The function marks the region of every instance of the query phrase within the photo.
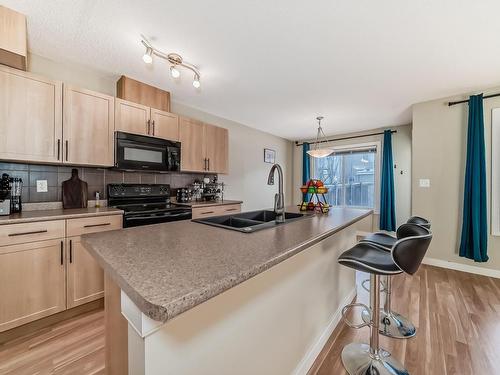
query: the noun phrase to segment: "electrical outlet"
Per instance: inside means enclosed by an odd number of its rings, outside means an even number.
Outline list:
[[[47,180],[36,180],[36,186],[37,192],[48,192],[48,187]]]
[[[420,179],[419,182],[419,186],[423,188],[429,188],[430,186],[430,179]]]

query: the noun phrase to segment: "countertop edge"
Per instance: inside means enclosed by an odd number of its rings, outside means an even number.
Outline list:
[[[102,216],[123,215],[124,211],[117,209],[113,209],[111,210],[101,211],[81,213],[63,213],[59,214],[36,217],[18,218],[10,218],[4,219],[0,218],[0,226],[5,225],[26,223],[58,220],[73,219],[78,218],[93,217]],[[37,212],[35,211],[28,211],[31,212]],[[48,209],[43,211],[49,211]]]
[[[121,276],[117,274],[99,254],[93,250],[91,246],[86,241],[85,236],[82,236],[82,243],[86,249],[90,252],[111,278],[128,296],[138,307],[145,315],[154,320],[159,321],[164,323],[206,301],[236,286],[265,271],[308,248],[313,245],[329,237],[351,225],[373,214],[373,210],[369,210],[337,227],[332,228],[305,241],[262,264],[258,265],[235,277],[225,278],[221,279],[207,287],[195,290],[190,293],[170,302],[166,306],[161,306],[151,302],[136,292]],[[190,295],[194,295],[196,301],[194,304],[192,299],[185,298]],[[190,300],[190,304],[182,304],[182,300]]]

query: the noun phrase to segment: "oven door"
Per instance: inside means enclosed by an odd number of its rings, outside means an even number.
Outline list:
[[[157,138],[126,133],[120,132],[116,132],[115,165],[118,169],[137,170],[164,171],[180,171],[180,143]]]
[[[190,220],[192,217],[192,211],[189,209],[180,209],[176,210],[173,210],[162,212],[155,214],[141,214],[125,215],[124,220],[123,227],[131,227],[145,225],[156,224],[166,222],[178,221],[183,220]]]

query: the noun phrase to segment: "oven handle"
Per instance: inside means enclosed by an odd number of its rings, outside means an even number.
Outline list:
[[[185,216],[190,216],[191,214],[192,213],[187,211],[182,213],[176,214],[167,214],[160,216],[137,216],[127,217],[126,220],[143,220],[161,218],[171,218]]]

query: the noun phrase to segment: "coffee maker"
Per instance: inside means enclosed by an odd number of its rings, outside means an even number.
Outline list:
[[[4,173],[0,180],[0,216],[10,215],[11,211],[11,187],[9,175]]]

